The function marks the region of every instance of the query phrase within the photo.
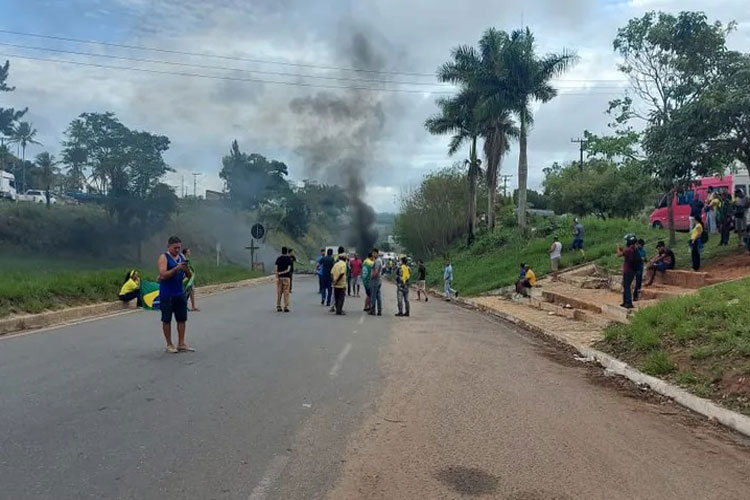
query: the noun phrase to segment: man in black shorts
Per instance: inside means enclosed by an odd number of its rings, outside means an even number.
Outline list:
[[[183,285],[184,278],[191,275],[185,259],[181,252],[182,248],[182,243],[179,237],[173,236],[169,238],[167,251],[158,257],[159,285],[159,300],[163,333],[167,344],[166,351],[170,353],[187,352],[195,351],[185,343],[185,336],[187,316],[187,299],[184,292]],[[178,346],[174,346],[171,335],[171,325],[173,315],[177,323],[178,337]]]

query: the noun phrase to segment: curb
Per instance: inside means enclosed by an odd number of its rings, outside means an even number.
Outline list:
[[[0,320],[0,338],[5,335],[28,330],[32,330],[55,326],[61,326],[82,320],[108,316],[116,314],[138,312],[141,308],[133,308],[119,301],[73,307],[55,311],[49,311],[37,314],[26,315]],[[203,295],[212,295],[237,288],[258,285],[273,282],[274,276],[265,276],[246,280],[216,284],[195,289]]]
[[[469,309],[478,311],[513,324],[529,331],[574,348],[584,357],[595,360],[602,367],[639,385],[645,385],[658,394],[668,397],[677,403],[707,418],[711,421],[715,421],[746,436],[750,437],[750,417],[720,406],[712,401],[696,396],[681,388],[658,378],[648,375],[625,363],[605,353],[589,347],[576,344],[545,329],[527,322],[509,314],[503,313],[462,298],[454,298],[452,302]],[[432,295],[441,296],[435,289],[427,289]]]

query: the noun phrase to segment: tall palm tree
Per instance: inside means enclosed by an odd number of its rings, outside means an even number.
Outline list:
[[[38,131],[28,122],[23,122],[19,122],[14,128],[12,133],[10,142],[16,144],[22,150],[23,186],[22,191],[26,191],[26,176],[25,155],[25,151],[28,145],[36,144],[37,146],[42,144],[34,139]]]
[[[477,138],[481,135],[481,130],[475,112],[478,95],[469,90],[464,90],[454,97],[438,99],[436,103],[441,112],[426,120],[425,127],[431,134],[452,134],[448,152],[452,157],[465,143],[469,142],[469,158],[464,162],[468,167],[467,175],[469,194],[469,200],[467,212],[467,241],[469,245],[473,244],[475,237],[477,197],[477,182],[481,172],[481,162],[477,154]]]
[[[484,151],[486,162],[485,172],[488,186],[488,202],[487,219],[488,231],[494,231],[496,223],[496,203],[498,174],[502,160],[510,148],[510,140],[518,138],[520,131],[511,118],[511,111],[503,110],[488,122],[483,133],[484,141]]]
[[[47,152],[42,152],[36,156],[35,163],[40,169],[42,182],[45,187],[46,204],[48,209],[50,206],[50,187],[59,170],[56,166],[60,163],[56,161],[54,156]]]
[[[534,101],[547,102],[557,96],[557,91],[550,83],[553,78],[562,74],[578,60],[574,53],[566,51],[550,54],[540,57],[536,55],[534,36],[527,27],[525,30],[517,30],[512,33],[501,53],[502,57],[498,64],[498,68],[503,68],[493,78],[483,81],[481,91],[486,100],[495,99],[510,103],[519,121],[518,210],[518,223],[521,228],[526,228],[526,211],[528,168],[528,160],[527,145],[529,129],[533,124],[533,114],[530,108]]]

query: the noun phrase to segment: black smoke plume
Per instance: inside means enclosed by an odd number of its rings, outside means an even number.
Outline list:
[[[325,182],[339,184],[347,190],[351,206],[351,219],[347,243],[355,246],[362,255],[374,247],[378,236],[374,228],[375,212],[363,199],[369,180],[381,174],[374,168],[374,145],[383,136],[385,128],[385,114],[382,101],[382,93],[366,90],[349,89],[318,93],[314,95],[293,99],[289,106],[297,121],[298,140],[299,145],[295,150],[303,159],[305,173],[308,177]],[[339,48],[353,67],[371,70],[382,70],[385,65],[385,57],[376,51],[367,36],[361,32],[354,32]]]

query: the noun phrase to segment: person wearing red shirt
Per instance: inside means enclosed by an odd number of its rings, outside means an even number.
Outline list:
[[[356,253],[350,262],[351,274],[351,284],[352,290],[355,294],[356,298],[360,296],[361,285],[360,285],[362,273],[362,261]]]

